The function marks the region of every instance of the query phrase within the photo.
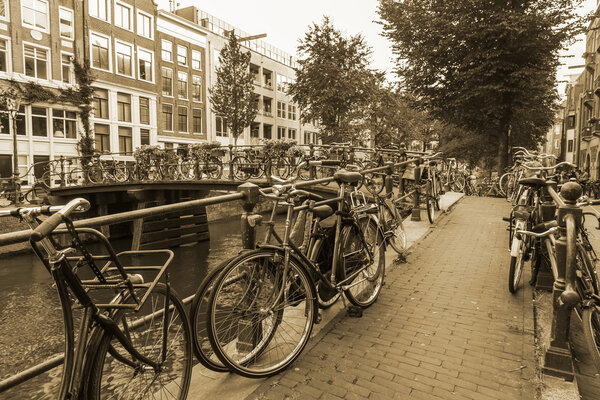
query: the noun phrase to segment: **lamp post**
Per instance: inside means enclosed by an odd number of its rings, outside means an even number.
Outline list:
[[[7,111],[11,118],[12,126],[13,148],[13,181],[15,197],[15,205],[20,205],[20,192],[21,192],[19,175],[18,164],[18,150],[17,127],[16,125],[17,115],[20,105],[20,99],[16,96],[11,96],[5,100],[6,104]]]

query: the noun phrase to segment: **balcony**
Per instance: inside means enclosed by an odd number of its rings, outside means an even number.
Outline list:
[[[592,138],[593,137],[592,132],[592,126],[585,126],[582,130],[582,140],[586,141],[590,141]]]
[[[589,53],[584,53],[585,61],[585,65],[586,69],[587,69],[593,73],[593,72],[595,69],[595,59],[596,53],[591,52]]]
[[[600,74],[594,81],[594,91],[596,95],[596,96],[600,97]]]
[[[594,105],[594,92],[591,90],[587,90],[582,94],[583,100],[583,104],[589,108],[592,109]]]
[[[599,136],[600,138],[600,119],[596,119],[594,123],[591,124],[592,132],[592,134],[595,136]]]

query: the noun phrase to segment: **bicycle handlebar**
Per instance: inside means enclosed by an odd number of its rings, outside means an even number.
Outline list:
[[[553,166],[547,167],[535,167],[527,166],[526,164],[522,164],[522,167],[532,171],[538,171],[553,170],[561,166],[568,166],[574,168],[578,167],[574,164],[566,161],[563,161]]]
[[[537,238],[542,238],[547,237],[559,230],[559,227],[555,226],[541,233],[537,233],[529,231],[522,230],[518,230],[517,229],[516,234],[520,234],[530,236]]]
[[[320,160],[316,161],[309,161],[309,165],[312,166],[338,166],[342,163],[341,162],[340,160]]]
[[[86,199],[80,198],[76,198],[60,208],[60,209],[45,220],[41,224],[35,228],[30,237],[32,241],[37,242],[42,240],[61,224],[64,217],[68,217],[72,212],[84,212],[90,209],[90,203]]]

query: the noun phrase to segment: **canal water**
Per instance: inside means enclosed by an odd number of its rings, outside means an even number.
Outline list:
[[[34,255],[27,253],[0,259],[0,380],[37,364],[63,351],[62,317],[57,296],[48,272]],[[223,261],[235,255],[241,247],[240,218],[210,222],[209,228],[211,240],[192,245],[173,249],[176,255],[168,270],[172,285],[182,298],[193,294],[207,272]],[[62,369],[59,367],[18,386],[0,395],[0,400],[55,399]],[[130,245],[130,239],[117,241],[112,243],[117,251],[127,250]],[[264,230],[259,230],[257,237],[261,240]]]

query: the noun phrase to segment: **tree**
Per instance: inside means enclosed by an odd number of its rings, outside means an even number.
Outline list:
[[[481,135],[480,139],[468,139],[463,142],[484,144],[495,150],[498,170],[504,169],[508,159],[509,146],[520,144],[533,145],[542,141],[545,133],[552,123],[559,96],[555,88],[556,69],[558,65],[558,53],[583,27],[574,10],[580,0],[414,0],[380,0],[379,13],[383,21],[384,35],[391,40],[397,60],[397,72],[406,91],[414,93],[420,107],[429,111],[433,117],[461,129],[461,135]]]
[[[224,46],[219,55],[219,64],[216,69],[216,84],[209,89],[212,111],[224,117],[234,139],[234,144],[237,145],[237,140],[246,127],[250,126],[256,117],[258,111],[252,76],[249,69],[251,53],[243,52],[237,38],[232,31],[229,37],[229,42]]]
[[[300,107],[302,119],[306,121],[315,120],[322,126],[321,137],[325,143],[336,141],[353,139],[361,133],[365,109],[375,82],[380,74],[369,68],[371,49],[360,34],[348,37],[335,29],[328,17],[324,17],[321,25],[313,24],[298,45],[299,59],[295,82],[289,85],[289,93]]]

